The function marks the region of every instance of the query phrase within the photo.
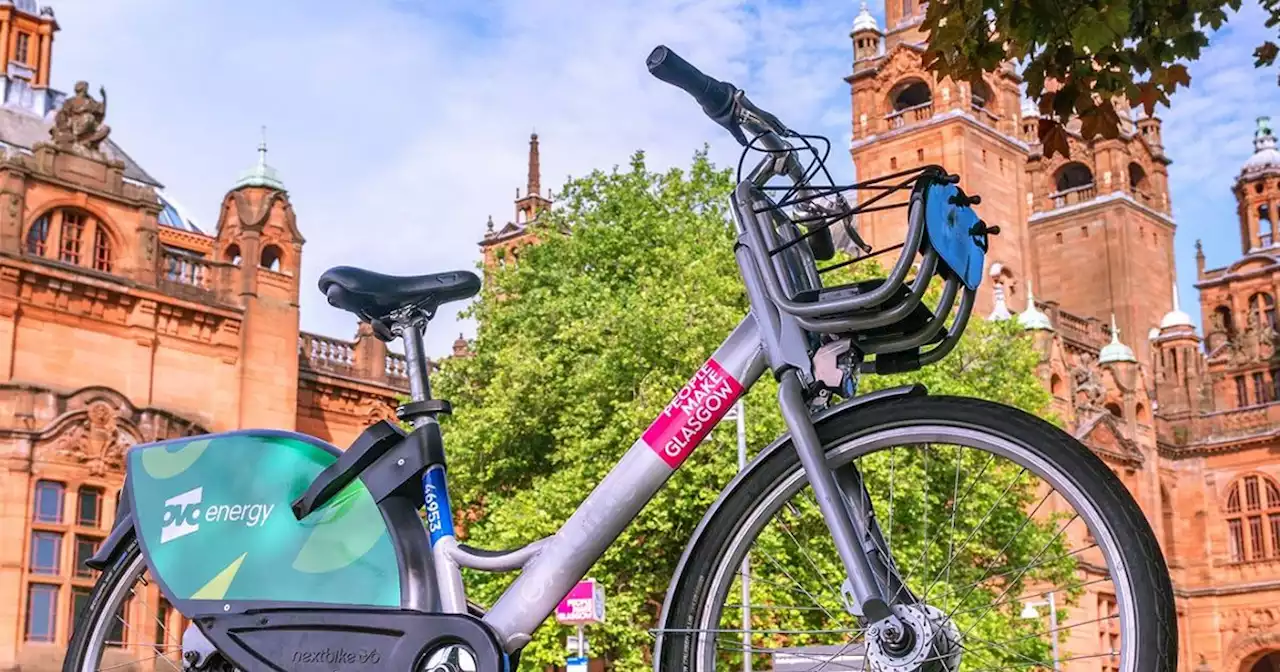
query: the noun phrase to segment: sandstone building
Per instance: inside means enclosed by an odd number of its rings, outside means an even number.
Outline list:
[[[82,564],[109,530],[122,481],[122,453],[134,443],[247,427],[271,427],[305,432],[343,446],[373,420],[392,417],[397,396],[407,392],[405,361],[362,326],[352,342],[299,331],[299,294],[316,291],[297,282],[305,239],[287,189],[260,146],[257,161],[229,186],[211,226],[201,227],[162,189],[161,183],[109,139],[105,104],[82,87],[71,97],[49,87],[52,43],[58,27],[53,11],[30,0],[0,1],[0,50],[9,66],[0,76],[0,402],[0,614],[0,671],[57,661],[95,577]],[[145,624],[157,611],[130,604],[118,635],[129,643],[155,640]],[[179,616],[166,608],[158,617],[180,633]]]
[[[1274,298],[1280,293],[1280,250],[1273,226],[1280,201],[1280,153],[1267,119],[1260,119],[1252,154],[1235,181],[1242,256],[1223,268],[1208,269],[1202,252],[1195,259],[1203,325],[1197,326],[1178,304],[1168,172],[1159,119],[1134,110],[1123,121],[1123,132],[1117,140],[1089,139],[1072,130],[1069,157],[1045,158],[1037,141],[1037,110],[1022,101],[1018,74],[1009,66],[977,86],[934,78],[921,67],[923,1],[887,0],[884,30],[864,7],[852,26],[853,71],[847,78],[853,103],[851,157],[860,176],[873,176],[934,162],[962,175],[962,187],[981,195],[983,219],[1003,227],[988,253],[989,279],[979,296],[978,311],[995,319],[1014,317],[1034,336],[1042,354],[1041,374],[1068,429],[1098,453],[1126,483],[1157,532],[1172,571],[1179,617],[1181,671],[1270,672],[1280,668],[1280,359]],[[863,238],[876,247],[902,240],[901,211],[862,215],[859,224]],[[1072,631],[1068,649],[1106,649],[1116,634],[1099,621],[1088,634]],[[1113,596],[1092,591],[1075,606],[1086,615],[1105,616],[1115,605]],[[1097,659],[1066,663],[1067,671],[1100,669]]]

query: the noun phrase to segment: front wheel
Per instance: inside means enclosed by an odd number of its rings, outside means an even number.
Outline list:
[[[905,588],[891,597],[892,611],[920,635],[912,646],[890,651],[862,627],[840,562],[794,450],[787,444],[765,456],[724,498],[704,527],[675,583],[657,644],[661,670],[850,670],[953,672],[957,670],[1102,670],[1106,672],[1171,672],[1177,667],[1175,610],[1167,569],[1149,524],[1123,483],[1104,462],[1068,434],[1029,414],[998,404],[966,398],[921,396],[899,398],[833,417],[817,426],[830,465],[837,470],[856,468],[870,496],[883,543]]]

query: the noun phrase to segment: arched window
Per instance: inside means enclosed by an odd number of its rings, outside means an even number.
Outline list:
[[[1118,419],[1123,417],[1123,413],[1121,408],[1116,402],[1112,402],[1105,405],[1105,409],[1113,416]]]
[[[1135,411],[1137,420],[1140,424],[1149,425],[1151,420],[1146,408],[1144,404],[1140,403],[1136,405]]]
[[[894,111],[899,112],[906,109],[924,105],[931,101],[931,92],[927,84],[920,80],[910,80],[895,87],[890,94],[891,103]]]
[[[1229,306],[1221,305],[1214,309],[1214,319],[1215,323],[1220,324],[1228,339],[1234,339],[1236,334],[1236,327],[1234,323],[1231,309]]]
[[[1059,170],[1055,179],[1056,187],[1059,192],[1091,185],[1094,183],[1094,177],[1090,169],[1082,163],[1076,162],[1069,162]]]
[[[1258,225],[1260,245],[1264,247],[1270,247],[1274,240],[1274,236],[1273,223],[1270,216],[1270,212],[1268,204],[1261,204],[1258,208],[1258,212],[1259,220]]]
[[[1052,395],[1056,398],[1065,398],[1066,394],[1065,388],[1062,377],[1055,373],[1051,375],[1050,382],[1050,390]]]
[[[28,231],[26,238],[25,250],[28,255],[43,256],[46,254],[47,244],[49,233],[49,214],[41,216],[33,223]]]
[[[976,109],[986,109],[993,100],[993,95],[991,90],[984,81],[980,80],[971,84],[971,104]]]
[[[281,250],[275,245],[266,245],[261,252],[260,267],[276,272],[280,272],[281,268]]]
[[[32,223],[25,238],[24,251],[27,255],[55,259],[64,263],[83,266],[104,272],[113,272],[116,251],[115,238],[108,226],[87,212],[73,208],[57,208],[43,214]]]
[[[1266,325],[1272,328],[1276,326],[1275,306],[1274,300],[1270,294],[1263,292],[1259,292],[1251,296],[1249,300],[1249,306],[1251,321],[1255,321],[1259,325]]]
[[[1161,484],[1160,491],[1161,495],[1162,529],[1164,552],[1167,561],[1171,563],[1174,561],[1175,543],[1175,531],[1174,504],[1170,492],[1165,486]]]
[[[1229,535],[1229,554],[1232,562],[1255,562],[1269,559],[1280,558],[1280,488],[1272,478],[1252,473],[1243,477],[1232,483],[1228,490],[1225,509]]]
[[[240,247],[234,243],[227,247],[224,253],[224,260],[238,266],[240,265],[242,258]]]

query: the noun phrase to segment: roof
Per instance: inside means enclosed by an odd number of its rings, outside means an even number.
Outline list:
[[[39,117],[33,111],[7,104],[0,106],[0,142],[29,154],[37,143],[52,141],[50,133],[52,114],[46,118]],[[159,188],[163,186],[109,138],[102,144],[102,149],[107,158],[119,160],[124,163],[124,177],[132,181]]]
[[[157,219],[158,223],[164,226],[189,232],[203,234],[204,232],[186,210],[166,193],[158,192],[157,195],[163,208]]]
[[[875,18],[869,11],[867,4],[864,0],[861,6],[861,10],[854,20],[852,30],[854,33],[868,30],[873,31],[879,31],[878,25]]]
[[[1277,148],[1277,142],[1270,126],[1270,118],[1265,116],[1257,118],[1257,129],[1254,135],[1255,153],[1247,159],[1242,167],[1241,176],[1246,177],[1251,174],[1280,169],[1280,152]]]
[[[1110,342],[1100,350],[1098,361],[1099,364],[1113,363],[1118,362],[1137,362],[1133,350],[1119,341],[1119,331],[1113,314],[1111,320],[1111,332],[1112,338]]]

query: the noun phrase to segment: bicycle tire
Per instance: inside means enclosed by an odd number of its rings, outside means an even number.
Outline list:
[[[1137,656],[1123,672],[1174,672],[1177,661],[1176,613],[1169,573],[1155,536],[1145,516],[1118,477],[1082,443],[1040,418],[1007,406],[977,399],[927,395],[892,399],[874,404],[874,409],[834,415],[815,427],[828,453],[854,439],[895,428],[924,425],[953,427],[988,433],[1020,445],[1051,464],[1083,491],[1107,522],[1127,569],[1129,592],[1136,604]],[[714,577],[738,533],[762,497],[800,468],[798,456],[785,439],[780,450],[773,450],[726,496],[704,522],[703,532],[686,552],[687,562],[673,580],[666,617],[659,630],[695,631],[709,606],[720,610],[724,605],[708,605]],[[681,670],[703,670],[694,636],[659,636],[655,670],[662,672]]]

